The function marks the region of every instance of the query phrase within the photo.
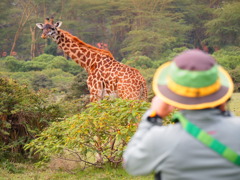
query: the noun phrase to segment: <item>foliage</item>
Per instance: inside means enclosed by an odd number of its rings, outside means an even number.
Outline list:
[[[226,47],[214,53],[213,56],[216,58],[217,62],[225,68],[229,70],[234,69],[240,64],[240,47],[230,46],[232,47]]]
[[[47,95],[46,91],[36,93],[32,92],[24,85],[21,86],[11,79],[0,78],[0,143],[1,147],[0,149],[0,153],[4,154],[3,158],[10,158],[13,160],[17,160],[16,157],[20,155],[26,155],[29,153],[27,151],[23,151],[23,146],[27,143],[39,133],[51,122],[56,120],[63,116],[62,112],[57,104],[52,104],[47,102]]]
[[[4,66],[2,71],[7,71],[1,73],[1,77],[10,77],[16,80],[22,84],[28,84],[29,87],[37,90],[40,88],[46,88],[50,89],[54,88],[58,91],[68,91],[73,81],[75,75],[79,73],[84,73],[84,70],[78,65],[74,62],[68,60],[63,57],[43,54],[30,61],[26,61],[18,60],[14,57],[10,56],[4,57],[6,58],[1,59],[0,64]]]
[[[226,69],[227,69],[232,78],[234,82],[234,90],[235,92],[239,92],[240,90],[240,65],[239,67],[240,61],[240,48],[235,46],[226,46],[226,47],[216,52],[214,52],[213,56],[214,56],[218,63]]]
[[[3,52],[9,54],[14,44],[17,57],[28,61],[32,57],[36,57],[44,52],[50,54],[56,55],[56,44],[50,40],[45,40],[41,39],[41,31],[36,28],[35,24],[44,20],[45,16],[54,14],[56,20],[64,21],[62,28],[92,45],[95,45],[100,42],[106,43],[114,56],[118,59],[132,55],[140,51],[141,55],[149,57],[152,59],[160,59],[162,53],[170,49],[185,46],[189,48],[202,47],[207,44],[211,46],[218,46],[220,49],[226,45],[232,45],[239,46],[239,3],[237,0],[221,1],[209,1],[205,0],[201,1],[193,0],[169,0],[159,1],[143,0],[139,1],[135,0],[123,0],[119,1],[113,0],[84,0],[80,3],[75,0],[70,0],[64,4],[62,0],[58,0],[54,3],[47,3],[41,0],[20,0],[15,2],[11,2],[7,0],[0,1],[0,11],[1,17],[0,24],[0,58]]]
[[[208,35],[207,42],[213,46],[221,46],[232,45],[239,46],[240,44],[240,28],[239,24],[240,18],[240,2],[233,2],[231,3],[224,3],[223,7],[215,9],[214,12],[215,18],[207,22],[206,21],[206,26]]]
[[[33,61],[29,61],[25,62],[22,66],[22,67],[20,71],[26,72],[29,71],[41,71],[46,68],[47,64],[48,63],[43,62]]]
[[[16,58],[12,56],[9,56],[5,58],[4,61],[4,66],[11,72],[15,72],[19,71],[22,67],[23,63],[23,61],[20,61],[16,59]]]
[[[42,74],[35,74],[35,75],[32,80],[32,84],[31,84],[34,90],[36,90],[36,91],[44,88],[46,89],[50,89],[53,85],[53,84],[52,80],[47,77],[46,75],[41,73]]]
[[[65,58],[61,56],[57,56],[55,57],[50,61],[48,63],[48,68],[53,69],[62,69],[63,71],[67,71],[68,67],[68,63],[69,61]]]
[[[55,56],[47,54],[42,54],[32,59],[32,61],[38,62],[42,62],[47,64],[53,60]]]
[[[44,48],[44,53],[56,56],[57,54],[57,44],[54,42],[51,43],[47,46]]]
[[[77,75],[74,79],[72,85],[71,83],[71,87],[70,87],[66,96],[66,99],[73,99],[82,97],[84,95],[89,94],[89,91],[87,85],[87,79],[88,75],[86,71],[83,71]]]
[[[143,69],[151,68],[153,65],[152,66],[152,61],[149,57],[145,56],[140,56],[142,55],[136,56],[138,55],[130,57],[129,56],[128,60],[126,59],[122,60],[122,64],[123,63],[127,65],[135,68],[140,69],[142,68]]]
[[[107,162],[115,166],[119,164],[122,160],[122,156],[123,150],[130,138],[136,130],[138,124],[143,114],[149,106],[150,103],[128,100],[117,99],[113,100],[106,99],[99,102],[95,102],[88,105],[88,108],[79,114],[60,122],[52,123],[51,126],[41,133],[38,138],[30,142],[25,148],[28,149],[36,154],[38,153],[42,156],[44,160],[48,159],[52,155],[62,158],[70,159],[81,162],[84,168],[90,165],[98,166],[97,167],[101,166]]]
[[[37,65],[40,64],[44,65],[43,66],[43,69],[62,69],[62,71],[68,72],[74,75],[75,75],[82,71],[82,69],[79,65],[72,61],[70,61],[65,58],[61,56],[55,56],[47,54],[43,54],[35,58],[31,61],[30,62]]]

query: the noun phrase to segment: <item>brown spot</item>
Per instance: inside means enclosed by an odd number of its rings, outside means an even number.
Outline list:
[[[68,47],[70,47],[70,44],[65,45]]]
[[[87,63],[87,66],[89,66],[91,61],[89,58],[86,63]]]
[[[98,53],[97,58],[98,61],[101,57]]]
[[[94,58],[96,55],[96,53],[92,53],[91,56],[91,58]]]
[[[92,71],[94,71],[96,68],[96,64],[93,64],[90,69]]]
[[[75,44],[72,44],[71,48],[72,47],[79,47]]]
[[[77,56],[80,57],[81,56],[81,52],[79,51],[78,50]]]
[[[77,53],[75,52],[79,49],[72,49],[70,50],[74,53]]]
[[[66,46],[65,45],[65,43],[62,43],[62,47]]]
[[[84,61],[86,61],[86,57],[84,56],[81,57],[82,61],[86,62]]]
[[[70,43],[70,40],[66,38],[65,37],[65,42],[68,43]]]
[[[77,57],[73,55],[71,57],[72,59],[76,59]]]
[[[88,58],[90,55],[90,51],[88,51],[86,55]]]
[[[80,48],[80,50],[84,53],[88,51],[84,48]]]

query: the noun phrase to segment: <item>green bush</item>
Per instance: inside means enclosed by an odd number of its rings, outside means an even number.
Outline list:
[[[149,108],[149,103],[137,101],[118,99],[111,100],[105,99],[99,102],[90,103],[87,109],[76,115],[60,122],[52,123],[51,126],[41,133],[37,139],[33,140],[24,147],[37,154],[40,154],[43,160],[47,160],[53,155],[58,157],[81,162],[85,166],[93,165],[98,167],[108,162],[112,165],[117,166],[122,160],[122,153],[127,143],[136,130],[138,124],[143,114]]]
[[[22,67],[24,63],[23,61],[18,60],[14,57],[13,56],[9,56],[5,58],[4,57],[5,67],[11,72],[15,72],[19,71]]]
[[[240,47],[230,46],[228,47],[226,47],[216,52],[214,52],[213,56],[215,57],[218,63],[224,67],[229,70],[234,69],[240,64]]]
[[[49,63],[47,67],[47,68],[52,69],[61,69],[66,72],[68,72],[74,75],[76,75],[84,70],[82,69],[84,68],[82,68],[75,62],[71,60],[67,60],[67,59],[61,56],[57,56],[53,58]]]
[[[30,85],[34,76],[35,76],[36,72],[34,71],[30,71],[28,72],[15,72],[8,75],[8,77],[9,77],[17,81],[18,83],[23,84],[28,84],[30,88]]]
[[[240,66],[238,66],[234,69],[232,70],[229,70],[229,72],[233,80],[234,84],[234,91],[236,92],[240,92]]]
[[[47,67],[47,63],[43,62],[33,61],[28,61],[24,63],[19,71],[27,72],[28,71],[41,71]]]
[[[84,95],[90,94],[89,93],[89,91],[87,85],[87,79],[88,75],[86,71],[83,71],[77,75],[74,79],[72,83],[70,88],[68,90],[66,97],[66,99],[73,99],[80,98]]]
[[[53,86],[53,82],[49,77],[42,73],[37,73],[37,75],[36,73],[32,79],[31,85],[34,90],[37,91],[37,90],[45,88],[46,89],[51,89]]]
[[[53,69],[62,69],[63,71],[67,71],[69,65],[68,63],[69,61],[65,58],[61,56],[57,56],[53,58],[48,64],[48,68]]]
[[[51,41],[51,43],[44,48],[44,53],[52,55],[57,55],[57,47],[58,47],[56,43]]]
[[[75,62],[71,60],[72,61],[68,61],[68,67],[67,72],[68,72],[76,76],[77,74],[82,73],[82,71],[86,72],[82,67]]]
[[[53,60],[55,56],[47,54],[43,54],[39,56],[32,59],[32,61],[43,62],[48,64],[49,62]]]
[[[26,85],[19,85],[13,79],[0,78],[0,153],[2,158],[10,158],[11,160],[18,161],[17,157],[27,156],[28,152],[23,150],[23,146],[27,143],[43,130],[47,126],[52,122],[55,121],[64,116],[64,114],[59,105],[48,102],[48,95],[47,91],[45,91],[36,93],[29,90]]]
[[[135,56],[128,58],[130,60],[124,59],[123,59],[122,63],[123,63],[130,66],[138,69],[143,68],[141,69],[151,68],[153,64],[151,59],[149,57],[145,56],[137,55],[139,56]]]

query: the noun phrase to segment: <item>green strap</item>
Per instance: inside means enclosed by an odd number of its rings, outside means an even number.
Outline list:
[[[193,136],[205,145],[215,151],[223,157],[230,161],[231,162],[239,166],[240,166],[240,155],[239,155],[234,151],[230,148],[223,144],[219,141],[216,139],[215,139],[206,132],[190,122],[179,112],[175,112],[174,117],[172,118],[177,119],[180,121],[183,128],[184,129],[190,134]]]

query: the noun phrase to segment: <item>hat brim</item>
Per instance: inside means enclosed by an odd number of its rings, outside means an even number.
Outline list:
[[[220,81],[221,85],[220,89],[216,92],[212,94],[206,96],[200,97],[189,97],[178,95],[168,88],[167,83],[167,77],[169,74],[170,66],[172,62],[167,62],[159,67],[156,72],[153,79],[153,90],[155,94],[168,104],[181,109],[201,109],[217,107],[219,105],[227,101],[231,96],[234,88],[232,80],[230,76],[226,70],[225,70],[220,66],[218,66],[219,74]]]

